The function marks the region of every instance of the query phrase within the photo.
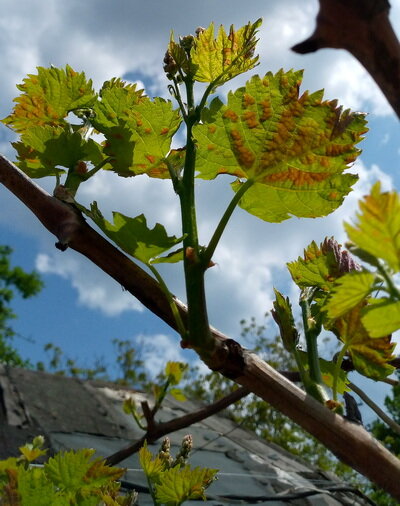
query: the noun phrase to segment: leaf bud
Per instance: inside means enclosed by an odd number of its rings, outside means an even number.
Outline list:
[[[204,28],[200,26],[197,28],[196,28],[195,32],[197,37],[199,37],[199,35],[205,31],[205,28]]]
[[[339,273],[342,275],[349,272],[354,270],[358,271],[362,270],[361,266],[354,260],[347,250],[341,250],[341,245],[332,237],[330,238],[325,238],[325,239],[322,245],[322,252],[333,252],[336,261]]]
[[[82,160],[77,162],[74,168],[76,173],[82,175],[86,174],[87,172],[87,163]]]
[[[169,50],[167,50],[164,57],[163,61],[165,65],[163,67],[164,70],[167,74],[168,75],[172,76],[177,72],[178,68],[178,66],[176,62],[172,56]]]
[[[184,36],[179,38],[179,42],[181,47],[186,51],[190,51],[191,47],[192,48],[194,41],[194,36],[190,34],[191,35]]]

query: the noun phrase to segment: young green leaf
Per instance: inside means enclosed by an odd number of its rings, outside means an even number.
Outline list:
[[[339,268],[339,264],[335,256],[334,252],[323,247],[323,243],[319,246],[313,241],[304,251],[303,258],[299,257],[297,261],[289,262],[287,266],[293,280],[300,288],[317,287],[324,291],[330,291],[336,278],[340,276]]]
[[[163,226],[157,223],[153,229],[148,228],[146,219],[143,214],[133,218],[128,217],[118,212],[113,213],[114,223],[112,224],[103,217],[95,202],[91,204],[91,210],[84,210],[85,214],[91,218],[108,237],[112,240],[124,251],[130,255],[146,264],[152,263],[152,259],[157,257],[179,243],[183,240],[174,236],[168,236]],[[177,261],[173,256],[170,261]],[[165,256],[163,261],[167,261]]]
[[[183,374],[188,367],[188,364],[182,363],[183,362],[178,362],[168,361],[166,365],[165,370],[164,372],[168,379],[171,385],[177,385],[181,381]]]
[[[319,358],[319,364],[323,381],[326,386],[332,388],[334,380],[335,370],[336,365],[334,361],[329,361]],[[340,369],[339,376],[337,382],[337,392],[342,394],[346,391],[350,390],[347,386],[349,380],[345,371]],[[309,367],[307,353],[304,351],[299,350],[298,353],[302,363],[305,369],[309,371]]]
[[[392,333],[400,329],[400,301],[393,301],[387,298],[379,298],[377,299],[369,299],[369,304],[363,308],[361,320],[371,338],[379,338]]]
[[[146,442],[143,447],[139,451],[139,462],[146,476],[150,480],[155,481],[159,481],[160,474],[164,471],[165,467],[165,463],[163,459],[159,456],[153,457],[152,453],[148,450]]]
[[[187,399],[187,398],[181,389],[177,388],[172,388],[168,390],[168,393],[174,397],[177,401],[181,402],[185,402]]]
[[[39,468],[33,468],[25,469],[22,465],[18,470],[18,492],[20,497],[20,501],[21,506],[27,505],[32,506],[67,506],[71,503],[67,496],[62,497],[52,482],[48,480],[43,470]]]
[[[368,253],[376,257],[384,260],[393,271],[400,272],[400,198],[398,192],[381,192],[380,182],[377,182],[372,188],[370,194],[366,196],[359,204],[360,211],[357,215],[357,222],[352,225],[345,223],[345,229],[350,240],[357,246]]]
[[[362,303],[352,309],[343,316],[335,320],[332,325],[331,329],[347,347],[347,351],[352,360],[355,369],[362,374],[376,380],[382,379],[391,374],[395,370],[388,362],[394,358],[392,354],[396,344],[390,342],[392,337],[388,336],[377,338],[371,338],[364,326],[361,319],[361,312],[363,305]]]
[[[366,299],[373,289],[375,279],[375,275],[367,271],[361,272],[353,272],[344,275],[337,280],[336,281],[332,288],[331,295],[327,303],[324,308],[327,312],[327,316],[332,319],[337,318],[343,315],[362,301]],[[383,332],[381,336],[386,335],[391,332]]]
[[[230,80],[236,76],[253,68],[257,65],[258,60],[258,56],[254,56],[254,52],[257,41],[256,36],[257,31],[263,21],[259,19],[254,23],[249,23],[236,31],[232,24],[228,35],[225,31],[224,27],[220,26],[216,39],[214,36],[214,26],[213,22],[206,30],[199,30],[197,38],[195,36],[193,46],[190,54],[191,58],[191,62],[195,69],[193,79],[196,81],[212,83],[216,85],[220,85]]]
[[[276,298],[273,304],[274,308],[271,312],[275,321],[279,327],[281,336],[285,349],[290,352],[298,345],[299,335],[295,324],[291,306],[288,296],[286,299],[278,290],[274,289]]]
[[[209,487],[214,480],[218,470],[202,468],[197,467],[192,470],[188,464],[182,468],[178,466],[171,468],[162,473],[162,478],[155,488],[156,492],[156,497],[159,502],[163,504],[174,504],[179,505],[188,500],[205,499],[205,489]]]
[[[254,182],[238,204],[249,212],[268,221],[278,222],[288,218],[292,215],[300,217],[314,217],[327,215],[339,206],[357,179],[356,175],[342,174],[360,153],[356,146],[366,131],[364,114],[343,112],[336,102],[322,101],[322,92],[298,94],[303,72],[281,71],[276,74],[267,73],[265,77],[254,76],[245,86],[229,94],[226,106],[216,97],[211,103],[210,107],[202,112],[202,123],[193,128],[198,148],[197,155],[199,178],[212,179],[221,174],[230,174],[240,179],[231,185],[236,193],[247,178]]]
[[[45,473],[49,480],[61,490],[75,494],[85,483],[84,479],[91,466],[91,459],[96,450],[91,449],[86,449],[77,451],[61,452],[48,460],[44,467]]]
[[[65,69],[37,67],[38,75],[28,75],[22,84],[16,86],[23,93],[13,100],[16,102],[12,114],[1,121],[19,133],[27,132],[32,126],[66,126],[65,118],[70,111],[83,108],[90,108],[96,100],[96,95],[92,87],[92,80],[87,81],[84,73],[76,73],[68,64]]]
[[[89,161],[95,164],[100,163],[103,157],[101,147],[92,139],[86,140],[77,132],[73,132],[68,128],[46,126],[33,126],[21,135],[21,140],[12,144],[18,153],[18,165],[29,177],[38,178],[50,176],[63,173],[65,171],[59,167],[63,167],[73,171],[79,161]]]
[[[169,178],[169,171],[165,159],[170,149],[171,140],[181,122],[179,112],[173,109],[171,102],[160,98],[150,99],[142,95],[142,90],[137,91],[132,85],[113,84],[107,83],[100,93],[101,99],[94,105],[94,117],[91,124],[106,137],[104,153],[113,159],[110,162],[112,169],[122,176],[132,176],[145,173],[152,177]]]

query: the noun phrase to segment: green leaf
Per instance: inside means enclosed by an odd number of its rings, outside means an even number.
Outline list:
[[[371,338],[364,326],[361,317],[361,311],[364,305],[362,302],[343,316],[335,320],[332,325],[331,329],[347,347],[347,351],[351,358],[355,369],[362,374],[376,380],[383,379],[394,371],[394,367],[388,363],[394,358],[392,353],[395,347],[395,343],[391,343],[391,337],[387,336],[378,338]]]
[[[375,279],[375,275],[367,271],[362,272],[353,272],[345,274],[336,281],[332,289],[331,295],[327,303],[324,308],[327,312],[328,317],[333,319],[341,316],[364,300],[371,293]],[[380,335],[382,336],[389,334],[387,332]]]
[[[319,361],[322,378],[325,384],[330,388],[334,387],[333,386],[336,365],[334,361],[329,361],[319,358]],[[347,377],[347,373],[341,369],[338,376],[336,388],[338,393],[342,394],[346,391],[350,391],[350,388],[347,387],[347,385],[350,381]]]
[[[26,469],[21,466],[18,472],[18,490],[21,500],[21,506],[68,506],[70,503],[68,497],[63,497],[59,494],[54,486],[46,477],[43,469],[37,468],[32,468]]]
[[[184,372],[187,370],[188,366],[186,363],[180,362],[168,361],[165,368],[164,372],[168,379],[171,385],[178,385],[181,380]]]
[[[174,397],[177,401],[181,402],[185,402],[187,399],[187,398],[181,389],[176,388],[172,388],[168,390],[168,393]]]
[[[95,128],[105,136],[104,154],[113,158],[110,163],[113,170],[122,176],[132,176],[145,173],[151,177],[164,178],[170,178],[168,167],[165,161],[170,149],[171,140],[181,123],[179,111],[172,109],[172,103],[161,98],[150,99],[142,95],[142,90],[136,91],[131,85],[119,86],[107,84],[101,91],[101,100],[96,103],[94,107],[95,116],[92,121]]]
[[[154,481],[158,481],[160,475],[163,471],[165,467],[165,462],[157,455],[154,459],[152,453],[148,450],[146,441],[144,445],[139,451],[139,462],[145,474],[148,479]]]
[[[400,329],[400,301],[393,302],[393,301],[387,298],[380,298],[376,299],[369,299],[369,304],[363,308],[361,320],[363,324],[372,338],[379,338],[392,333]]]
[[[18,132],[22,133],[28,130],[33,126],[66,126],[65,118],[71,110],[83,108],[89,108],[94,104],[96,97],[91,80],[87,81],[84,73],[76,73],[68,64],[65,69],[37,67],[37,75],[28,75],[21,84],[16,87],[23,93],[14,99],[15,105],[12,114],[1,121]]]
[[[356,158],[360,151],[354,146],[362,140],[362,134],[366,131],[364,115],[342,111],[335,102],[323,101],[322,92],[298,94],[303,72],[280,72],[276,74],[267,73],[265,77],[254,76],[245,86],[229,94],[226,106],[216,97],[211,103],[209,109],[204,109],[201,124],[195,126],[193,131],[197,144],[197,161],[198,177],[211,180],[220,174],[228,174],[240,178],[232,186],[236,192],[247,178],[255,182],[238,204],[253,214],[269,221],[278,222],[288,218],[292,215],[302,217],[314,217],[327,215],[339,206],[357,179],[353,174],[342,174]]]
[[[325,249],[322,244],[318,247],[314,240],[304,251],[304,258],[299,257],[297,261],[288,263],[287,266],[293,280],[300,288],[317,287],[325,291],[330,290],[336,278],[340,276],[339,265],[337,260],[333,252]]]
[[[199,467],[192,469],[188,465],[183,468],[177,466],[167,470],[162,473],[162,478],[155,488],[157,501],[165,504],[180,504],[185,501],[190,500],[205,499],[205,490],[215,479],[216,474],[219,470],[211,469],[203,469]]]
[[[67,493],[75,494],[85,483],[85,477],[92,464],[91,459],[96,450],[92,449],[84,449],[78,451],[60,452],[48,460],[44,467],[45,473],[48,479],[57,487]]]
[[[205,31],[200,31],[198,37],[194,39],[194,44],[191,50],[191,62],[196,69],[193,77],[196,81],[212,83],[220,85],[228,81],[236,76],[253,68],[257,65],[258,60],[258,56],[254,56],[254,51],[258,40],[254,37],[263,20],[259,19],[254,23],[249,23],[235,32],[233,25],[230,28],[229,34],[226,33],[224,27],[220,26],[216,39],[214,36],[214,26],[213,22]]]
[[[321,372],[322,379],[326,386],[332,389],[334,379],[336,363],[334,362],[319,358],[319,364]],[[337,392],[342,394],[346,391],[351,391],[347,386],[349,380],[345,371],[344,370],[340,370],[337,382]],[[298,350],[298,354],[304,367],[308,372],[309,368],[308,356],[305,351]]]
[[[291,353],[298,343],[299,335],[295,325],[291,305],[288,297],[286,298],[277,290],[274,288],[276,298],[273,304],[274,308],[271,312],[275,321],[279,327],[281,336],[285,349]]]
[[[68,128],[46,126],[33,126],[26,132],[21,135],[21,140],[12,144],[18,153],[19,167],[29,176],[35,178],[50,176],[65,172],[59,167],[64,167],[73,170],[80,161],[90,161],[97,163],[102,160],[101,148],[94,140],[90,139],[87,141],[77,132],[73,132]]]
[[[357,215],[357,222],[352,225],[345,223],[344,226],[350,240],[357,246],[368,253],[376,257],[383,259],[393,271],[400,272],[400,198],[397,192],[381,192],[380,182],[377,182],[372,188],[370,194],[364,197],[364,200],[359,202],[359,207],[360,211]]]
[[[91,204],[91,211],[84,210],[85,214],[91,218],[103,232],[123,250],[130,255],[146,264],[152,263],[152,260],[182,241],[182,239],[174,236],[168,236],[163,226],[157,223],[153,229],[148,228],[146,219],[143,214],[133,218],[129,217],[117,212],[113,212],[114,223],[112,224],[103,217],[95,202]]]

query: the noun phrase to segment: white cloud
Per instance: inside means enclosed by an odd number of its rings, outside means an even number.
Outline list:
[[[100,310],[108,316],[114,316],[118,315],[124,311],[132,310],[137,311],[143,311],[143,306],[127,292],[123,291],[122,287],[108,277],[92,264],[83,258],[69,252],[68,255],[58,255],[54,253],[50,255],[41,253],[36,257],[36,269],[43,274],[54,274],[70,281],[73,287],[77,290],[79,303],[92,309]]]
[[[163,371],[167,362],[172,361],[187,362],[188,360],[187,354],[177,345],[177,339],[165,334],[154,334],[150,335],[140,334],[135,337],[135,342],[137,342],[140,350],[140,358],[144,363],[146,369],[151,378],[155,378],[159,373]]]

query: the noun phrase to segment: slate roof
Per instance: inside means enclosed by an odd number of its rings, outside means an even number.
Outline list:
[[[51,454],[60,450],[89,447],[97,449],[97,455],[106,457],[140,438],[143,434],[131,417],[122,411],[122,399],[131,394],[139,403],[144,394],[114,384],[82,380],[21,369],[0,366],[0,458],[19,455],[18,447],[39,434],[45,435]],[[190,433],[194,440],[194,449],[189,460],[192,466],[219,468],[218,480],[208,488],[206,504],[217,506],[253,504],[269,506],[284,506],[288,505],[309,506],[372,505],[371,501],[350,486],[341,482],[334,475],[315,469],[273,444],[261,439],[220,415],[214,415],[183,430],[170,434],[172,455],[176,453],[183,436]],[[123,481],[124,486],[139,491],[139,505],[152,504],[144,475],[140,468],[136,454],[118,465],[128,469]],[[167,421],[199,408],[199,404],[188,401],[183,403],[167,397],[164,407],[157,415],[160,421]],[[155,454],[158,449],[159,443],[148,446]],[[184,504],[197,505],[199,501],[192,501]]]

